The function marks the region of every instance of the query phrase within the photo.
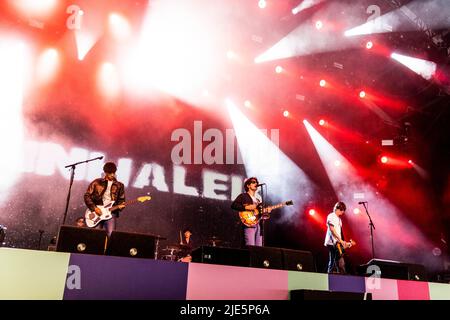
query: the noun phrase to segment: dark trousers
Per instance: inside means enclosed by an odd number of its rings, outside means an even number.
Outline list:
[[[338,272],[336,273],[344,274],[346,273],[345,268],[345,262],[343,256],[340,256],[338,251],[336,247],[332,245],[327,245],[327,247],[329,251],[329,259],[327,271],[329,273]]]

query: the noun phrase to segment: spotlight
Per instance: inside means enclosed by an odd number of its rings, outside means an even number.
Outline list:
[[[355,208],[353,211],[354,214],[357,215],[361,213],[361,210],[359,208]]]
[[[325,87],[326,85],[326,81],[324,80],[320,80],[319,84],[321,87]]]
[[[275,72],[279,74],[280,73],[284,70],[283,69],[281,66],[277,66],[276,65]]]
[[[334,163],[335,166],[338,167],[341,165],[341,161],[339,160],[335,160]]]
[[[321,29],[323,28],[323,24],[322,21],[318,20],[319,21],[316,21],[315,25],[316,29],[320,30]]]
[[[131,27],[127,19],[123,16],[117,13],[111,13],[109,16],[109,26],[113,36],[117,39],[124,39],[128,37],[131,33]]]
[[[247,99],[244,103],[244,106],[248,108],[250,108],[252,105],[250,101],[248,100]]]
[[[382,156],[380,160],[382,162],[380,163],[386,164],[388,161],[389,160],[387,156]]]
[[[437,65],[435,62],[430,61],[402,55],[396,53],[392,53],[391,58],[397,61],[425,79],[430,81],[436,73]]]
[[[285,117],[288,117],[289,115],[289,111],[285,110],[283,113],[284,118]]]
[[[372,47],[373,49],[373,42],[372,41],[368,41],[366,44],[366,48],[370,50]]]
[[[359,96],[361,98],[365,98],[366,96],[366,95],[365,91],[361,90],[363,91],[360,91]]]
[[[414,165],[414,162],[412,160],[408,160],[408,164],[413,165]]]
[[[326,122],[324,121],[326,120],[320,119],[319,121],[319,125],[322,126],[324,126]]]
[[[263,9],[267,6],[267,2],[264,0],[259,0],[258,4],[259,8]]]
[[[310,216],[314,216],[316,213],[317,212],[313,209],[310,209],[308,212]]]

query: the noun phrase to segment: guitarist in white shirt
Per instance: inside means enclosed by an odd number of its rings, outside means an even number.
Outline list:
[[[345,261],[343,257],[342,253],[339,252],[338,246],[340,245],[342,249],[351,248],[353,241],[348,242],[344,241],[342,229],[342,221],[340,217],[345,213],[346,207],[344,202],[339,201],[335,204],[333,212],[327,216],[327,230],[324,244],[329,250],[329,259],[327,273],[337,272],[342,274],[346,273],[345,268]]]
[[[104,174],[104,178],[98,178],[91,182],[84,196],[84,200],[86,205],[90,211],[95,212],[98,216],[102,215],[101,209],[96,206],[101,205],[106,205],[113,201],[116,206],[118,205],[118,209],[112,212],[112,218],[108,220],[100,222],[95,228],[103,228],[107,230],[108,238],[115,229],[116,220],[119,216],[119,212],[126,206],[124,205],[125,199],[124,184],[116,180],[116,176],[117,166],[112,162],[106,162],[103,168]]]

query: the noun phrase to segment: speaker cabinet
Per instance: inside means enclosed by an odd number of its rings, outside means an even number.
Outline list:
[[[283,269],[283,256],[282,249],[278,248],[265,247],[255,246],[247,246],[250,254],[250,267],[262,268],[273,269]]]
[[[293,290],[289,293],[292,301],[314,300],[372,300],[372,294],[370,293],[341,292],[333,291],[308,290]]]
[[[155,236],[147,234],[131,233],[125,232],[113,231],[110,237],[106,251],[107,256],[108,255],[125,257],[144,258],[149,258],[153,259],[155,256],[155,250],[156,240]]]
[[[376,273],[382,278],[396,279],[401,280],[406,280],[427,281],[427,274],[424,266],[423,265],[407,263],[396,261],[377,259],[372,259],[366,264],[358,267],[358,274],[368,277]]]
[[[106,243],[107,238],[107,234],[105,230],[78,227],[70,226],[61,226],[58,234],[56,247],[56,251],[63,252],[77,253],[96,254],[104,254]]]
[[[283,261],[284,269],[289,270],[301,271],[312,272],[316,272],[316,269],[314,259],[312,252],[308,251],[295,250],[289,249],[282,249],[283,257]]]
[[[6,230],[7,228],[2,225],[0,225],[0,247],[2,247],[3,246],[6,235]]]
[[[201,263],[218,264],[227,265],[248,267],[250,262],[249,251],[245,249],[229,248],[225,247],[211,246],[201,246],[192,251],[192,261]]]

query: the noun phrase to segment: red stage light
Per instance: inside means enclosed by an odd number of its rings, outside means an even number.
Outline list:
[[[285,110],[283,113],[284,118],[285,117],[288,117],[289,115],[289,111]]]
[[[373,42],[372,41],[368,41],[366,44],[366,48],[369,49],[373,48]]]
[[[361,213],[361,210],[359,208],[355,208],[353,211],[354,214],[356,215]]]
[[[259,0],[258,4],[259,8],[263,9],[267,6],[267,2],[264,0]]]
[[[359,95],[361,99],[362,98],[365,98],[366,94],[365,91],[360,91]]]
[[[281,73],[283,70],[284,69],[280,66],[276,66],[275,71],[277,73]]]
[[[326,85],[326,81],[324,80],[320,80],[319,84],[321,87],[325,87]]]
[[[317,212],[313,209],[310,209],[308,212],[310,216],[314,216],[316,213]]]
[[[322,21],[318,20],[319,21],[316,21],[315,25],[316,29],[320,30],[321,29],[323,28],[323,24]]]
[[[380,160],[382,162],[380,163],[386,164],[388,161],[389,160],[387,156],[382,156]]]
[[[320,119],[319,121],[319,125],[322,126],[324,126],[326,122],[324,121],[326,120]]]

